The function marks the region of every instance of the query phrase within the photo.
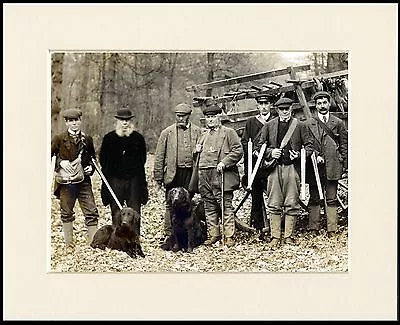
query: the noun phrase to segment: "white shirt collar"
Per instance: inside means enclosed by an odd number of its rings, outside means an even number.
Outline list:
[[[269,113],[264,117],[266,118],[264,118],[259,115],[256,116],[259,121],[263,124],[267,124],[266,123],[270,116],[270,113]]]
[[[318,117],[323,123],[324,121],[323,117],[326,117],[327,121],[329,120],[329,113],[330,115],[329,111],[328,113],[324,115],[319,113],[317,113],[318,115]]]

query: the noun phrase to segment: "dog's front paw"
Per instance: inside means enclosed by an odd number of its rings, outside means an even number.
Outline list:
[[[194,253],[193,250],[193,248],[192,247],[188,247],[187,252],[190,253]]]
[[[175,244],[174,245],[172,249],[173,253],[174,252],[180,251],[178,250],[180,249],[178,244],[177,243]]]

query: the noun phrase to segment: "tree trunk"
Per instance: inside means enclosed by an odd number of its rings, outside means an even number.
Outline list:
[[[52,78],[51,95],[51,135],[53,136],[54,134],[59,132],[59,120],[61,109],[62,88],[63,76],[63,71],[64,53],[53,53],[51,59],[51,74]]]
[[[215,53],[207,53],[207,72],[208,70],[207,78],[207,82],[212,82],[214,79],[214,57]],[[207,89],[206,91],[206,95],[207,97],[211,97],[212,95],[212,89]]]

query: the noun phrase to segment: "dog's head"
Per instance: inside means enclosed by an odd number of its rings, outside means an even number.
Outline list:
[[[181,187],[176,187],[169,190],[169,191],[167,195],[167,200],[169,204],[173,207],[176,207],[185,205],[190,204],[190,197],[189,193],[185,188]]]
[[[123,233],[128,232],[138,232],[137,226],[140,221],[140,217],[137,211],[136,211],[130,207],[124,207],[117,213],[119,214],[117,219],[118,223],[117,227],[119,232]]]

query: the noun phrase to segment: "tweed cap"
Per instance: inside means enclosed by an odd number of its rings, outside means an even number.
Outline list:
[[[71,108],[64,111],[63,114],[64,119],[77,119],[81,117],[82,115],[82,114],[81,110],[75,108]]]
[[[325,97],[329,99],[327,100],[330,100],[331,96],[328,92],[324,91],[319,91],[315,93],[312,97],[313,100],[318,100],[316,99],[321,98]]]
[[[275,104],[275,105],[278,109],[281,108],[285,107],[289,107],[295,102],[292,99],[284,97],[285,98],[280,98]]]
[[[114,115],[115,118],[123,120],[128,120],[134,117],[133,113],[127,108],[122,108],[118,110],[116,115]]]
[[[188,105],[184,103],[180,103],[182,104],[178,104],[175,108],[175,113],[178,114],[191,114],[192,110],[192,108]]]
[[[203,109],[203,114],[206,115],[215,115],[221,113],[222,113],[222,109],[216,104],[211,104],[213,105],[207,106]]]

